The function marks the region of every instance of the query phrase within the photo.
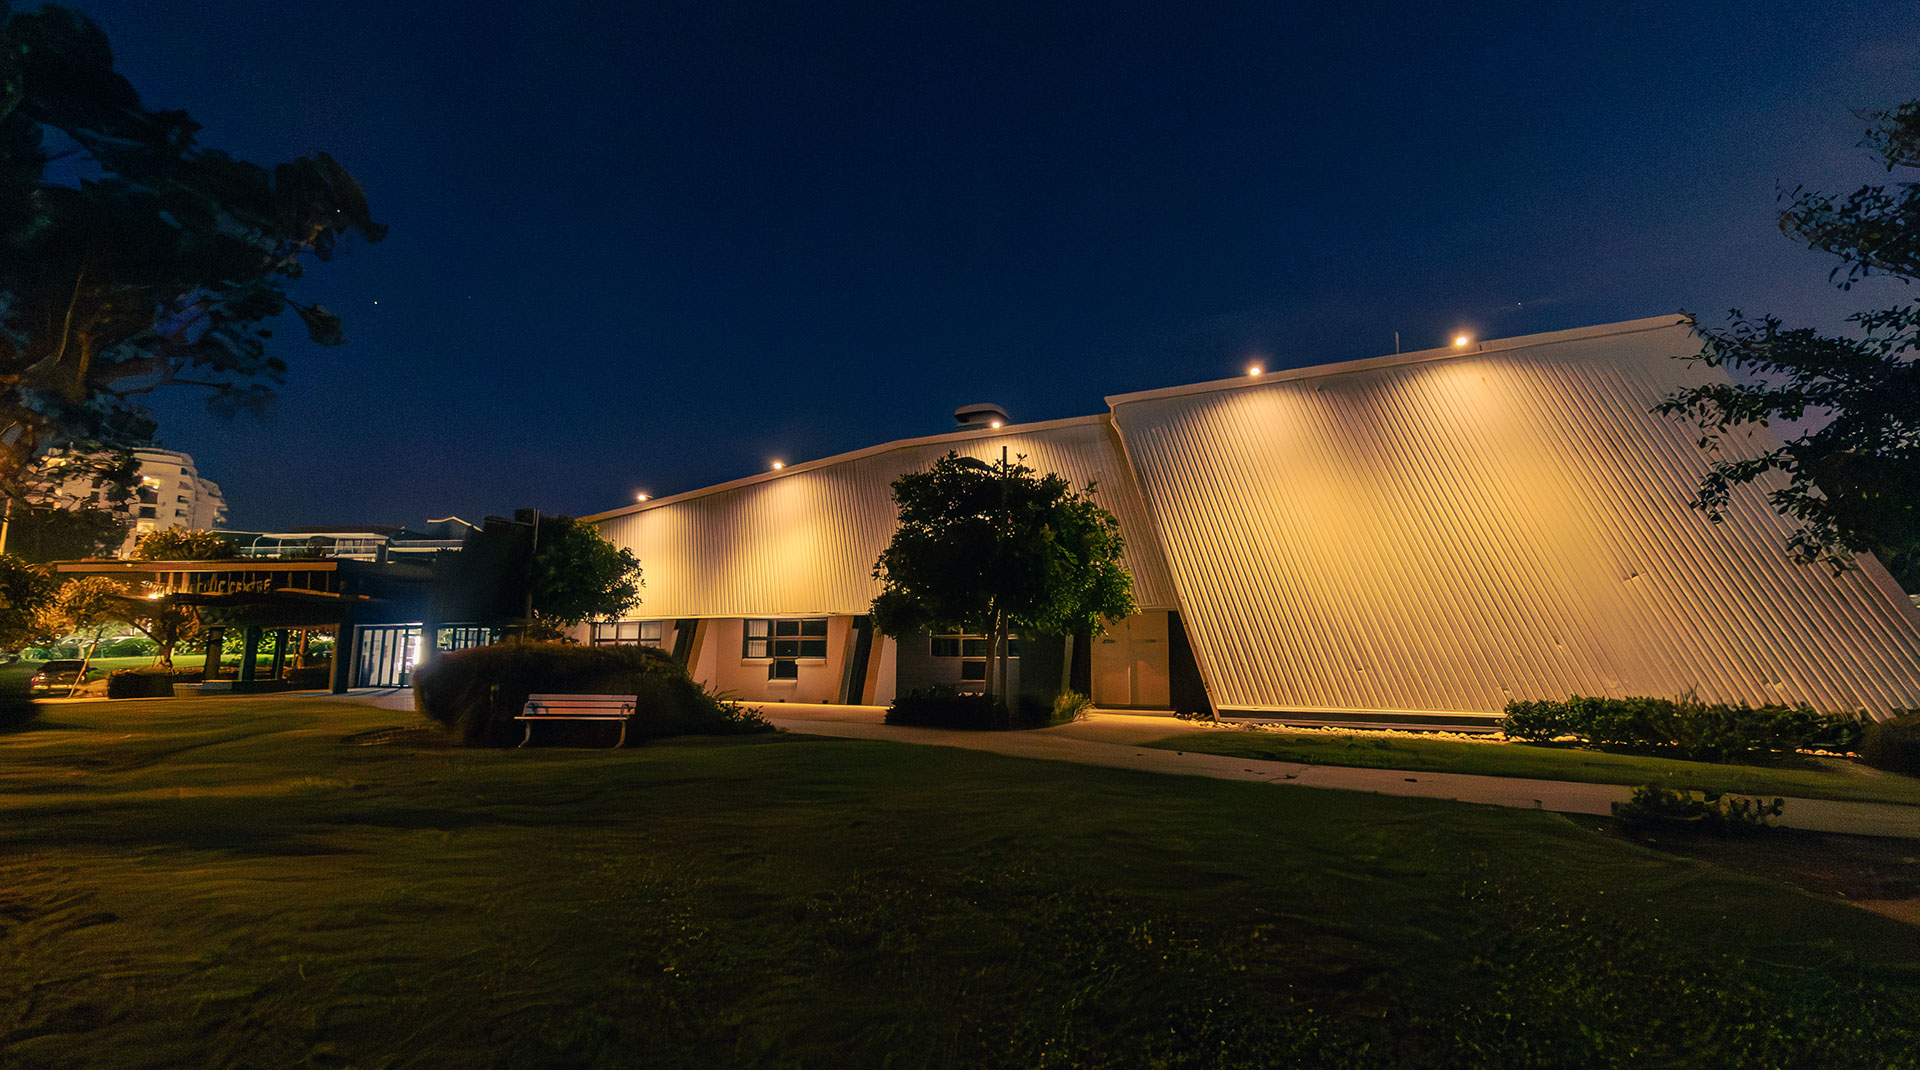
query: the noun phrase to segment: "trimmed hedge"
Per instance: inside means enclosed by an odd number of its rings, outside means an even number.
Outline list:
[[[774,727],[755,712],[709,694],[666,654],[653,648],[633,646],[585,647],[558,643],[516,642],[439,654],[412,675],[417,710],[455,731],[468,745],[505,746],[519,742],[524,727],[513,720],[532,693],[635,695],[637,710],[628,727],[629,741],[685,734],[737,734],[772,731]],[[555,729],[579,728],[588,733],[605,726],[556,724]],[[569,739],[564,731],[543,736]]]
[[[26,693],[10,690],[0,690],[0,732],[11,731],[25,726],[38,716],[39,708]]]
[[[130,698],[173,697],[175,683],[199,675],[197,670],[192,672],[170,670],[162,667],[114,670],[107,676],[107,697],[112,698]]]
[[[886,724],[971,730],[1001,730],[1042,727],[1057,723],[1053,706],[1026,699],[1020,701],[1017,713],[1002,699],[990,699],[984,694],[960,692],[948,685],[933,685],[896,697],[883,718]]]
[[[1566,700],[1509,701],[1501,727],[1508,737],[1530,742],[1547,742],[1570,734],[1586,744],[1647,750],[1695,761],[1732,762],[1783,757],[1803,748],[1852,753],[1860,746],[1865,718],[1859,715],[1823,715],[1806,705],[1753,707],[1745,705],[1711,704],[1688,698],[1675,700],[1646,697],[1610,698],[1574,696]]]

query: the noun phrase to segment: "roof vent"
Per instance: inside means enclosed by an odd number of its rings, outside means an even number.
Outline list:
[[[954,414],[959,427],[963,429],[982,428],[999,428],[1010,422],[1007,412],[999,405],[990,403],[976,403],[961,406],[955,410]]]

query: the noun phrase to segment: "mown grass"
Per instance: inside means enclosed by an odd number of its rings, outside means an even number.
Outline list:
[[[1657,784],[1667,788],[1920,805],[1920,779],[1882,772],[1848,760],[1805,757],[1790,765],[1758,766],[1695,762],[1558,745],[1477,742],[1335,731],[1214,730],[1176,734],[1142,745],[1165,749],[1299,763],[1630,785]]]
[[[1920,1062],[1920,932],[1883,918],[1633,846],[1558,815],[1033,762],[953,749],[786,736],[668,742],[637,749],[488,751],[344,744],[343,737],[408,720],[400,714],[320,700],[201,699],[54,706],[38,726],[0,739],[0,1065],[27,1067],[330,1066],[1909,1066]]]

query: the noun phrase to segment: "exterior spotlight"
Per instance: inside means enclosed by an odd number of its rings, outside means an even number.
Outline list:
[[[1247,375],[1250,377],[1258,377],[1263,374],[1264,368],[1259,364],[1253,364],[1247,367]]]
[[[772,470],[780,470],[785,467],[784,462],[780,460],[774,460],[771,465]]]
[[[989,422],[989,427],[993,429],[1000,429],[1003,425],[1002,421],[996,419]]]
[[[636,502],[644,502],[650,500],[650,495],[644,492],[636,493]]]
[[[1456,347],[1465,347],[1470,343],[1471,339],[1467,334],[1460,334],[1454,337],[1453,344]]]

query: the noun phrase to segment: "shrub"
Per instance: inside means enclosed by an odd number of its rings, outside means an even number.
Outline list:
[[[1091,697],[1070,689],[1060,693],[1053,702],[1052,713],[1049,723],[1053,725],[1064,724],[1084,719],[1093,705]]]
[[[1616,746],[1664,753],[1687,760],[1729,762],[1780,757],[1804,748],[1845,752],[1857,749],[1865,720],[1856,715],[1823,715],[1804,705],[1758,707],[1704,703],[1688,695],[1676,700],[1645,697],[1609,698],[1573,696],[1563,702],[1547,700],[1509,702],[1501,727],[1510,738],[1541,743],[1568,734],[1594,746]]]
[[[637,710],[629,725],[628,739],[636,740],[686,734],[734,734],[771,731],[773,726],[751,710],[708,693],[665,653],[651,648],[632,646],[583,647],[569,644],[516,642],[439,654],[413,674],[416,707],[421,713],[455,730],[468,745],[511,745],[523,737],[523,726],[514,721],[531,693],[633,695]]]
[[[173,688],[178,674],[161,667],[149,667],[144,669],[127,669],[114,671],[107,676],[107,697],[112,698],[173,697]]]
[[[1572,732],[1566,703],[1550,700],[1514,700],[1507,704],[1501,727],[1507,737],[1531,742],[1547,742]]]
[[[1913,776],[1920,776],[1920,710],[1910,710],[1887,721],[1865,724],[1859,747],[1860,758],[1866,764],[1878,769]]]
[[[989,699],[983,694],[960,692],[948,685],[932,685],[897,697],[884,716],[885,724],[977,730],[1001,730],[1047,726],[1055,722],[1055,706],[1029,698],[1021,698],[1017,709],[1011,709],[1003,699]]]
[[[1713,792],[1669,791],[1654,784],[1635,789],[1629,802],[1612,804],[1614,818],[1630,825],[1644,827],[1670,826],[1679,823],[1721,835],[1749,833],[1771,828],[1770,820],[1783,812],[1784,800],[1776,797],[1769,803],[1762,803],[1759,799]]]

